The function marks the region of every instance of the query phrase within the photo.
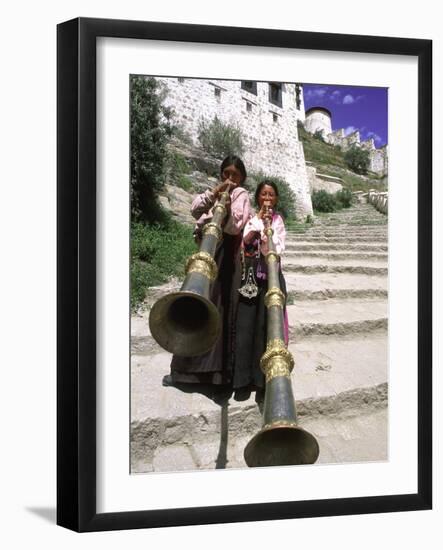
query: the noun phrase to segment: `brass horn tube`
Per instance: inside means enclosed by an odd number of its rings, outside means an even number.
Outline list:
[[[217,266],[214,258],[218,242],[223,237],[222,223],[227,214],[226,203],[229,198],[229,193],[225,191],[221,194],[220,199],[213,208],[213,219],[203,227],[203,236],[199,251],[188,258],[185,269],[186,275],[180,291],[167,294],[155,302],[150,312],[149,321],[150,332],[159,345],[169,352],[184,357],[197,356],[207,352],[214,346],[220,331],[220,317],[217,308],[210,300],[210,294],[211,286],[217,277]]]
[[[269,221],[265,218],[265,233],[268,239],[268,253],[266,257],[268,276],[268,288],[265,298],[265,305],[267,309],[267,343],[266,350],[260,361],[260,366],[264,373],[266,382],[263,415],[263,427],[249,442],[245,448],[244,453],[245,462],[250,467],[311,464],[317,460],[319,453],[319,447],[316,438],[310,433],[298,426],[291,379],[291,372],[294,366],[294,360],[284,341],[284,317],[283,310],[285,303],[285,297],[280,287],[279,276],[279,258],[272,238],[273,230]]]

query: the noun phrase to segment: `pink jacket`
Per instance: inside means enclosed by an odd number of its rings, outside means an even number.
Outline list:
[[[277,254],[281,254],[285,249],[285,242],[286,232],[284,223],[282,217],[277,213],[273,215],[272,224],[272,229],[274,230],[273,237],[273,241],[275,245]],[[261,252],[264,256],[268,251],[267,237],[264,233],[264,225],[263,220],[254,215],[247,223],[244,229],[244,236],[246,236],[252,231],[259,231],[261,235]]]
[[[231,205],[230,214],[223,228],[224,232],[231,235],[238,235],[242,230],[251,215],[249,196],[246,190],[240,187],[236,187],[231,193]],[[196,196],[191,205],[191,214],[197,221],[197,228],[201,228],[207,222],[211,220],[213,215],[212,208],[215,203],[214,193],[210,190],[208,190]]]

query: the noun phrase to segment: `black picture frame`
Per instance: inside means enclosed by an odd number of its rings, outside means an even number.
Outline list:
[[[432,210],[432,41],[428,40],[273,30],[152,22],[78,18],[58,25],[57,94],[57,179],[58,183],[57,216],[57,302],[57,455],[57,524],[80,532],[281,519],[430,509],[432,505]],[[306,49],[342,52],[392,54],[415,56],[418,61],[418,261],[418,450],[417,493],[366,497],[157,510],[126,511],[115,513],[96,513],[96,318],[96,43],[97,37],[107,37]]]

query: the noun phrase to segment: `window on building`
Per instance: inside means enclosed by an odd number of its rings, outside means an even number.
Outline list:
[[[180,77],[178,79],[179,84],[180,83],[184,83],[185,79],[186,78]]]
[[[220,100],[221,96],[221,89],[216,87],[214,87],[214,94],[217,99]]]
[[[278,122],[278,115],[275,113],[273,113],[273,122],[276,123]]]
[[[273,82],[269,83],[269,102],[277,106],[282,107],[282,84],[278,83],[274,83]]]
[[[295,96],[296,105],[296,109],[299,110],[300,110],[301,106],[301,86],[300,84],[296,84],[295,86],[295,90],[296,98]]]
[[[252,104],[250,102],[246,101],[246,108],[247,112],[251,112],[252,110]]]
[[[242,89],[249,92],[250,93],[257,95],[257,82],[253,81],[241,81],[241,89]]]

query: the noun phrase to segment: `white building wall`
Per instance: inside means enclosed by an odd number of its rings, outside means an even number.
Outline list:
[[[283,84],[282,95],[282,107],[272,104],[269,99],[269,85],[265,82],[257,82],[257,95],[242,89],[240,81],[164,78],[157,78],[164,83],[167,89],[165,105],[172,107],[174,111],[173,120],[189,134],[195,144],[198,144],[199,121],[203,120],[210,121],[216,116],[223,122],[240,126],[246,146],[243,158],[248,172],[261,171],[268,175],[281,177],[287,181],[296,195],[296,211],[300,218],[313,213],[303,149],[298,139],[297,120],[304,118],[304,107],[302,90],[300,94],[300,108],[296,109],[296,84]]]

